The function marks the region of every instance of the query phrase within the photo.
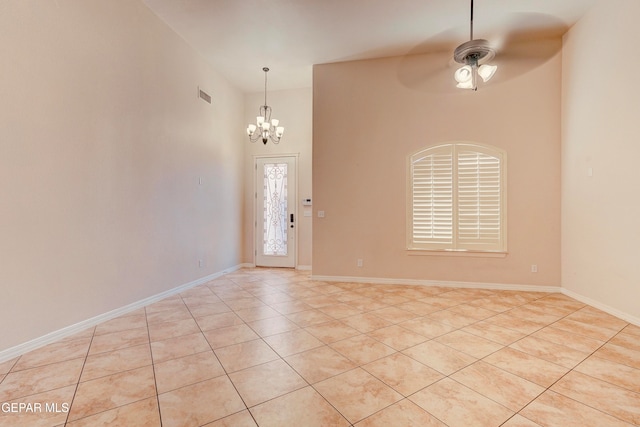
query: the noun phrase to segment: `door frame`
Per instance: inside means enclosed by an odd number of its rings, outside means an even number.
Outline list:
[[[297,269],[298,265],[298,248],[299,244],[298,231],[299,220],[298,211],[298,196],[299,192],[298,187],[298,173],[299,153],[287,153],[277,154],[273,154],[257,155],[253,155],[253,168],[253,191],[254,197],[252,198],[253,202],[252,235],[252,247],[253,265],[256,266],[257,256],[257,226],[258,216],[257,209],[258,205],[257,200],[257,181],[258,173],[257,169],[258,163],[258,159],[285,158],[293,158],[295,165],[294,171],[295,173],[295,205],[293,206],[294,220],[294,241],[295,245],[294,256],[294,269]]]

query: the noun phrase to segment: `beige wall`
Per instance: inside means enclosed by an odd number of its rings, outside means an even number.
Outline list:
[[[481,87],[478,92],[458,91],[452,94],[432,93],[420,85],[411,85],[404,68],[411,62],[419,72],[421,61],[426,71],[431,60],[446,64],[449,56],[421,56],[409,58],[391,58],[320,65],[314,67],[313,118],[313,175],[314,195],[313,248],[313,274],[319,276],[347,276],[485,283],[560,286],[560,101],[561,57],[558,53],[553,59],[525,74],[494,86]],[[508,157],[508,256],[504,258],[486,258],[442,256],[410,256],[406,251],[406,157],[421,148],[446,141],[476,141],[506,149]],[[317,218],[318,209],[325,211],[325,218]],[[363,268],[356,267],[356,259],[363,259]],[[531,273],[531,264],[538,265],[538,273]]]
[[[312,156],[312,88],[272,91],[267,92],[267,102],[273,108],[272,118],[280,119],[280,124],[285,127],[285,133],[279,144],[275,145],[270,141],[265,145],[260,141],[251,144],[246,136],[242,142],[244,149],[244,216],[243,259],[245,263],[254,263],[254,231],[253,223],[255,210],[253,197],[255,189],[254,176],[254,166],[255,156],[265,156],[298,154],[297,201],[298,218],[297,224],[298,258],[296,267],[305,269],[311,267],[311,241],[312,217],[304,217],[304,211],[311,212],[311,208],[302,206],[301,199],[312,197],[311,184]],[[244,129],[250,123],[255,123],[259,107],[264,104],[264,92],[244,95]],[[256,78],[264,78],[261,71],[257,69]],[[272,70],[268,73],[276,73],[278,70]]]
[[[563,57],[562,202],[562,286],[568,290],[596,302],[640,319],[640,269],[638,243],[640,239],[640,202],[638,198],[640,181],[638,123],[640,115],[640,87],[633,76],[640,67],[640,57],[635,53],[640,35],[637,19],[640,14],[640,3],[636,0],[601,1],[565,36]],[[587,176],[590,168],[593,176]]]
[[[0,325],[0,351],[241,263],[242,166],[243,97],[139,1],[126,0],[95,1],[75,0],[37,1],[3,1],[0,16],[0,214]],[[198,84],[209,91],[215,101],[211,106],[196,98]]]

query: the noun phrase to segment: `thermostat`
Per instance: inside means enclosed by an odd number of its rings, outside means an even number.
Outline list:
[[[312,204],[311,198],[306,198],[302,200],[302,205],[305,206],[311,206]]]

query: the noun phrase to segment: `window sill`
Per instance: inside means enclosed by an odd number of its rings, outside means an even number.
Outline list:
[[[492,258],[507,258],[508,252],[477,251],[467,250],[436,250],[414,249],[407,249],[406,251],[409,256],[436,256],[459,257],[469,257]]]

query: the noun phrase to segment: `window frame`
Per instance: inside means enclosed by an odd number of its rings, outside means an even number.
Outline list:
[[[507,154],[505,150],[487,144],[465,141],[454,141],[425,147],[407,156],[406,237],[406,248],[411,255],[420,254],[433,254],[438,255],[447,254],[454,255],[505,256],[507,252]],[[470,152],[498,159],[499,181],[499,189],[497,193],[499,198],[499,227],[498,236],[489,243],[474,244],[471,240],[461,243],[459,236],[459,207],[460,192],[458,168],[459,164],[459,156],[461,152]],[[442,156],[442,153],[451,155],[451,242],[414,242],[414,165],[434,154]],[[428,232],[434,232],[431,227]]]

